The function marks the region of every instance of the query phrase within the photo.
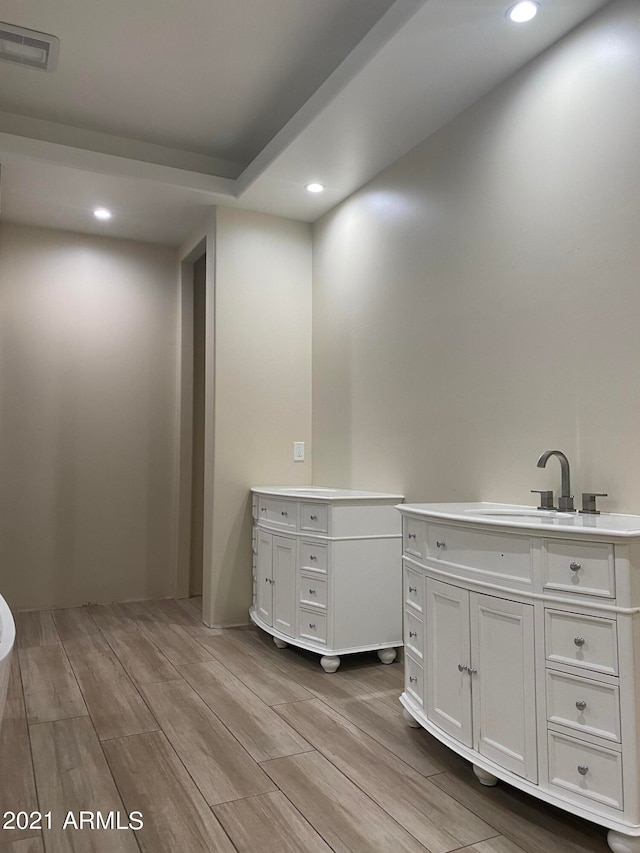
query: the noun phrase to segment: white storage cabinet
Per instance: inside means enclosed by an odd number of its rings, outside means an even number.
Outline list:
[[[609,846],[616,853],[640,853],[640,576],[640,517],[618,515],[584,516],[510,517],[505,505],[399,505],[403,521],[405,687],[401,700],[409,724],[419,725],[473,763],[479,781],[489,786],[501,779],[560,808],[608,827]],[[493,516],[486,506],[503,506]]]
[[[390,663],[396,658],[396,647],[402,646],[402,612],[401,525],[395,506],[403,496],[327,488],[254,487],[252,491],[254,571],[254,598],[250,616],[255,624],[272,635],[277,646],[294,645],[320,654],[322,667],[329,673],[338,669],[341,655],[375,649],[382,663]]]

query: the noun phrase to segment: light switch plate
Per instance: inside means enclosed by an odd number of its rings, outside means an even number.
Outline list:
[[[300,462],[304,461],[305,455],[304,442],[294,442],[293,447],[294,447],[293,454],[293,460],[296,462]]]

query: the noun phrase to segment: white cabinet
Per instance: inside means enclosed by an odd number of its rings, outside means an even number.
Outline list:
[[[401,698],[409,724],[420,725],[471,762],[481,783],[491,785],[501,779],[556,806],[610,828],[608,842],[614,853],[640,853],[640,517],[631,516],[590,516],[551,517],[518,507],[520,514],[502,505],[399,505],[403,521],[403,595],[405,659],[405,688]]]
[[[533,610],[531,606],[493,596],[481,595],[453,585],[428,578],[426,582],[426,711],[428,719],[457,740],[523,777],[537,779]]]
[[[291,644],[321,654],[321,665],[330,673],[338,669],[341,655],[375,649],[383,663],[391,663],[396,657],[395,648],[402,645],[401,523],[395,508],[402,496],[335,489],[275,487],[254,487],[252,491],[254,526],[254,602],[249,615],[254,623],[271,634],[279,648]]]
[[[471,657],[470,636],[469,596],[467,590],[427,578],[426,583],[426,627],[424,632],[426,643],[424,655],[426,659],[426,710],[428,718],[461,743],[471,747],[473,742],[472,731],[471,679],[468,671]]]
[[[296,569],[296,542],[293,538],[275,535],[259,529],[258,536],[257,565],[258,569],[256,584],[257,610],[259,616],[264,622],[288,636],[293,636],[295,632],[295,591]]]
[[[254,569],[255,585],[255,607],[257,615],[265,625],[273,626],[273,534],[258,529],[257,534],[257,550],[256,565]]]
[[[534,645],[534,626],[533,609],[531,605],[492,596],[471,593],[471,637],[472,659],[470,668],[474,717],[474,748],[482,755],[515,774],[537,782]]]

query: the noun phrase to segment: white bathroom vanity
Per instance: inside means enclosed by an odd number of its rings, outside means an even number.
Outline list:
[[[547,512],[529,507],[479,503],[462,504],[404,504],[397,507],[403,519],[405,685],[401,700],[409,724],[419,725],[469,761],[481,783],[491,785],[501,779],[538,798],[609,828],[608,844],[615,853],[640,853],[640,516]]]
[[[403,496],[350,490],[315,487],[255,487],[251,489],[253,510],[254,597],[249,616],[255,624],[272,635],[277,646],[293,645],[320,654],[322,667],[329,673],[338,669],[341,655],[375,649],[382,663],[390,663],[396,658],[396,648],[402,644],[401,522],[394,507]]]

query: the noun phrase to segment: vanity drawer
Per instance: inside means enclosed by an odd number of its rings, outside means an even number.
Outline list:
[[[326,610],[327,604],[327,581],[326,576],[322,576],[315,573],[307,573],[301,572],[299,578],[299,600],[301,605],[309,605]]]
[[[405,692],[416,702],[422,707],[424,703],[424,671],[422,665],[418,662],[405,650],[404,661],[405,687]]]
[[[470,569],[475,577],[489,575],[501,578],[507,578],[522,582],[531,583],[532,571],[531,548],[531,539],[527,536],[521,536],[440,525],[428,525],[428,556],[431,561],[441,561]]]
[[[261,497],[259,503],[259,520],[263,521],[275,526],[291,530],[297,529],[297,503],[292,501],[280,500],[269,498]]]
[[[415,610],[417,613],[422,614],[424,609],[424,577],[422,573],[405,564],[404,567],[404,598],[407,606]]]
[[[567,790],[578,796],[618,809],[623,809],[622,768],[622,757],[620,753],[567,737],[550,731],[548,735],[549,765],[549,780],[550,784]]]
[[[559,540],[544,540],[544,588],[548,589],[611,598],[615,598],[614,545],[605,543],[589,543]]]
[[[569,727],[573,729],[616,742],[620,742],[620,720],[619,691],[617,686],[594,681],[570,674],[547,669],[546,677],[547,718],[549,722]]]
[[[299,636],[304,639],[317,643],[326,644],[327,636],[327,619],[325,614],[320,612],[310,610],[300,607],[298,613]]]
[[[305,531],[325,533],[328,531],[328,508],[326,505],[311,503],[302,503],[301,514],[301,530]]]
[[[310,570],[327,573],[327,546],[303,541],[300,541],[300,564],[302,569],[312,569]]]
[[[424,622],[408,609],[405,612],[404,639],[405,649],[409,651],[418,660],[422,663],[424,656]]]
[[[617,626],[614,620],[549,609],[545,609],[545,636],[546,658],[550,661],[584,668],[613,675],[618,675],[617,634]]]
[[[424,520],[416,519],[409,516],[403,516],[403,552],[408,555],[423,561],[426,557],[427,524]]]

